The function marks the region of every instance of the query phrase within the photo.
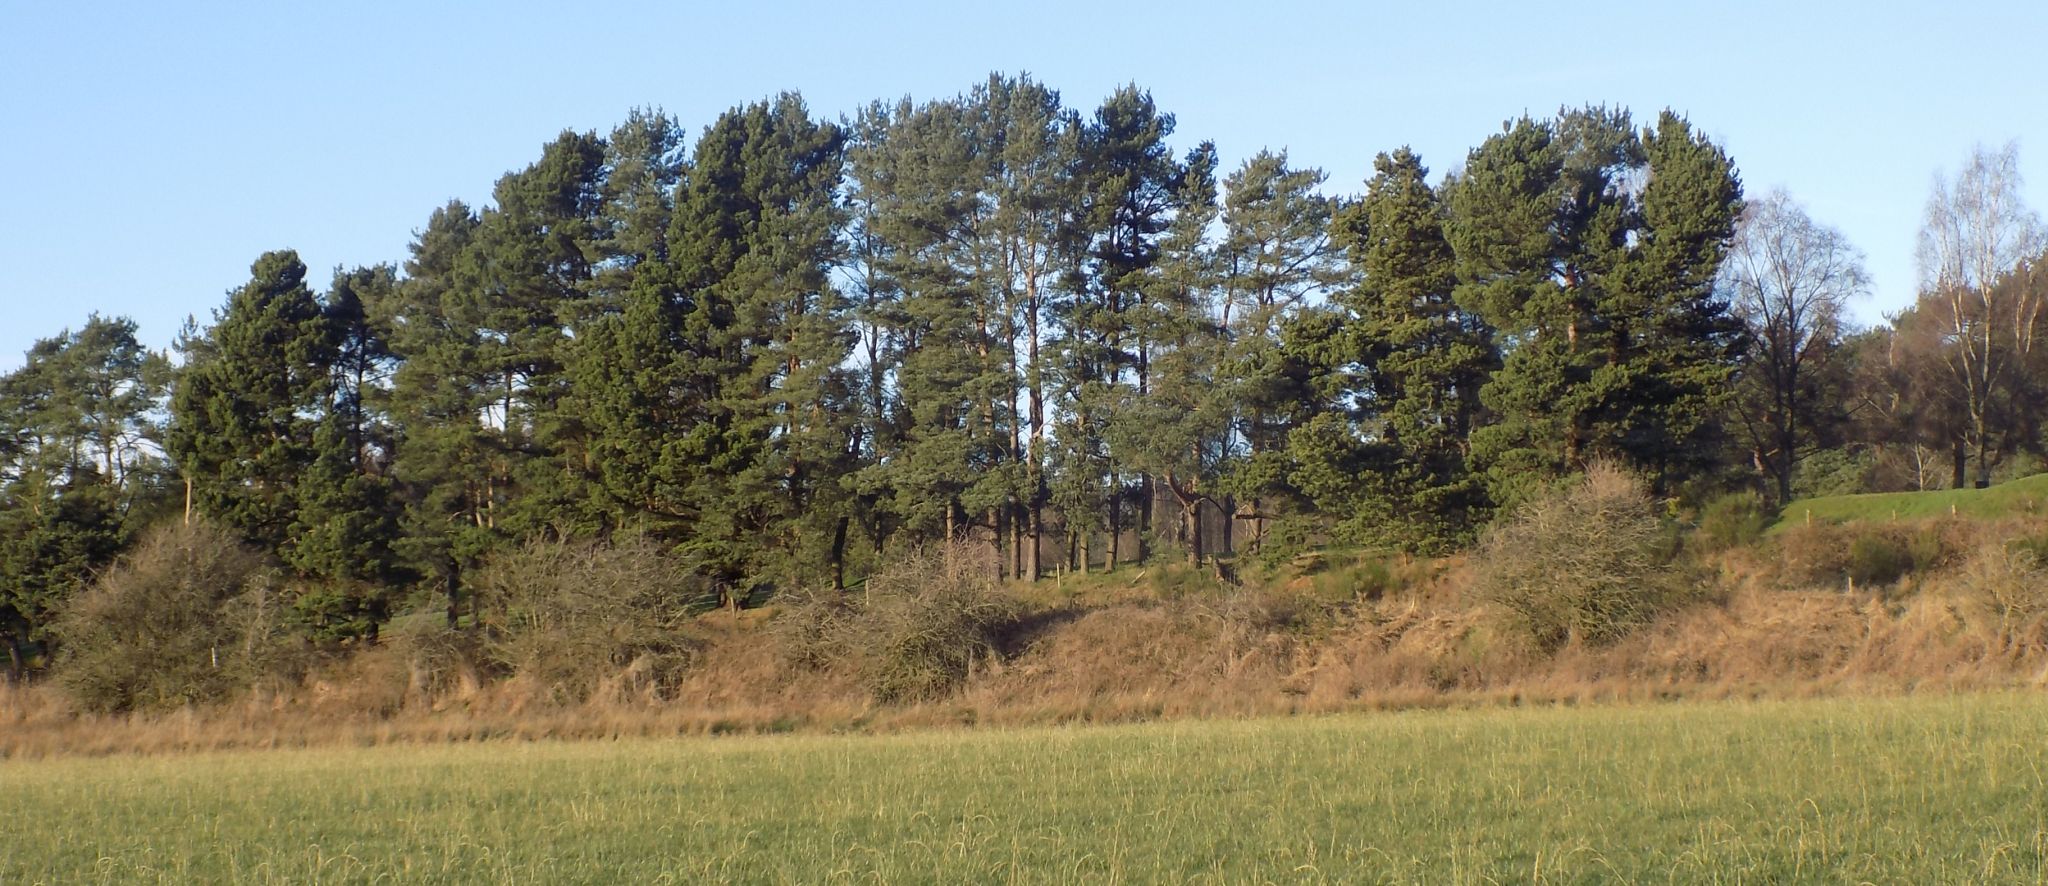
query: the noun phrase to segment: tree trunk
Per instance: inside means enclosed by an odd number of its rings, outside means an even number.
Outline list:
[[[991,563],[994,579],[999,582],[1007,578],[1007,509],[998,504],[988,509],[987,518],[990,533]]]
[[[1967,472],[1967,456],[1968,452],[1964,440],[1956,439],[1952,444],[1952,475],[1951,488],[1958,489],[1965,488]]]
[[[1980,415],[1975,426],[1977,464],[1975,487],[1982,489],[1990,486],[1993,463],[1992,453],[1986,429],[1986,423]]]
[[[1037,499],[1037,494],[1034,487],[1033,498],[1029,505],[1027,536],[1028,547],[1025,553],[1025,566],[1027,579],[1034,582],[1042,578],[1042,546],[1043,524],[1042,507]]]
[[[459,606],[461,582],[460,576],[461,568],[460,563],[451,558],[444,566],[444,590],[446,597],[446,612],[447,626],[451,631],[459,628]]]
[[[1113,494],[1108,509],[1108,522],[1107,555],[1103,571],[1107,573],[1114,572],[1118,565],[1121,553],[1121,497]]]
[[[1225,554],[1235,554],[1235,505],[1234,496],[1226,495],[1222,503],[1223,521],[1223,538],[1218,553]]]
[[[833,571],[832,589],[836,592],[843,592],[845,588],[845,556],[850,518],[842,515],[836,522],[833,543],[831,549],[831,563]]]
[[[25,676],[25,655],[21,647],[21,642],[19,638],[10,633],[6,642],[9,659],[9,682],[16,684],[21,683]]]
[[[1027,573],[1027,531],[1029,523],[1028,510],[1023,502],[1012,502],[1009,507],[1011,515],[1011,537],[1012,573],[1015,578],[1031,581],[1036,581],[1036,575]]]
[[[1149,560],[1152,533],[1154,526],[1154,496],[1155,492],[1152,478],[1149,473],[1140,473],[1140,502],[1139,523],[1136,535],[1136,558],[1138,563],[1143,564]]]

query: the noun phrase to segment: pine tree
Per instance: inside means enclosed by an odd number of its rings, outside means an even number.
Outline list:
[[[317,458],[313,436],[333,385],[334,339],[321,305],[304,282],[306,269],[294,251],[264,253],[251,267],[252,280],[232,293],[199,347],[190,347],[172,402],[165,448],[189,485],[195,508],[272,552],[287,548],[305,475]]]
[[[1005,471],[1006,430],[997,411],[1018,389],[1009,373],[1002,291],[989,269],[999,252],[989,232],[994,206],[986,197],[993,166],[986,89],[976,95],[896,108],[889,116],[886,133],[855,151],[852,171],[865,217],[863,228],[876,275],[891,297],[886,303],[863,305],[862,317],[888,325],[878,336],[888,344],[888,368],[870,367],[886,378],[886,392],[867,386],[888,416],[873,431],[873,444],[880,456],[856,481],[892,525],[916,540],[964,538],[974,515],[985,515],[1008,499],[1017,484]]]
[[[699,517],[683,549],[743,600],[756,582],[838,583],[849,516],[839,478],[849,469],[852,432],[846,409],[851,387],[843,368],[850,344],[843,333],[846,307],[828,275],[839,253],[837,193],[845,136],[836,125],[814,121],[798,95],[785,95],[724,114],[700,139],[676,207],[677,274],[694,308],[685,321],[693,344],[704,349],[697,370],[716,379],[703,465],[686,491]]]
[[[1603,456],[1624,459],[1664,481],[1704,465],[1716,449],[1714,415],[1739,348],[1738,330],[1710,289],[1740,206],[1740,183],[1727,157],[1668,112],[1649,132],[1637,133],[1625,111],[1589,108],[1546,122],[1516,120],[1470,154],[1463,175],[1446,187],[1447,233],[1457,256],[1458,302],[1500,332],[1504,364],[1482,390],[1482,400],[1498,422],[1473,434],[1473,455],[1497,501],[1508,505],[1548,478]]]
[[[1052,359],[1051,326],[1080,245],[1082,125],[1076,115],[1062,107],[1059,94],[1026,77],[1009,80],[993,77],[989,85],[991,112],[998,127],[999,141],[989,194],[996,207],[988,229],[996,244],[1004,318],[1000,326],[1009,363],[1006,372],[1015,388],[1000,410],[1009,434],[1005,459],[1022,469],[999,523],[1008,523],[1006,567],[1014,574],[1035,580],[1043,571],[1040,555],[1049,487],[1044,473],[1051,416],[1050,386],[1058,377],[1046,369]]]
[[[668,261],[643,261],[620,311],[592,322],[572,353],[578,410],[586,417],[603,488],[620,510],[619,522],[668,540],[732,602],[744,601],[762,586],[839,582],[849,516],[843,483],[855,451],[847,372],[846,306],[828,277],[838,253],[839,212],[835,200],[845,138],[837,126],[815,122],[794,94],[728,112],[707,128],[680,177],[666,242]]]
[[[1365,197],[1336,219],[1336,234],[1360,276],[1359,283],[1334,295],[1345,326],[1331,343],[1339,369],[1349,372],[1334,413],[1289,436],[1296,484],[1353,539],[1437,552],[1465,540],[1484,514],[1483,490],[1465,463],[1470,433],[1480,417],[1479,390],[1496,362],[1488,329],[1454,302],[1453,254],[1443,232],[1442,208],[1420,159],[1406,148],[1379,156]]]
[[[1193,563],[1228,543],[1203,537],[1202,506],[1216,507],[1217,486],[1230,449],[1228,437],[1235,412],[1222,376],[1227,342],[1216,320],[1217,257],[1208,244],[1208,230],[1218,215],[1215,146],[1206,142],[1189,151],[1176,170],[1171,189],[1172,222],[1159,241],[1159,255],[1146,282],[1145,306],[1134,325],[1146,345],[1143,391],[1130,387],[1111,410],[1105,433],[1120,462],[1154,479],[1179,510],[1172,537]]]
[[[1080,155],[1086,248],[1079,284],[1065,310],[1062,356],[1068,362],[1061,406],[1071,413],[1062,442],[1071,450],[1063,461],[1069,470],[1087,473],[1067,480],[1070,500],[1089,488],[1101,488],[1099,525],[1108,533],[1110,568],[1123,558],[1120,539],[1126,527],[1135,525],[1139,560],[1145,560],[1151,534],[1154,486],[1151,472],[1118,464],[1106,439],[1113,424],[1130,423],[1116,414],[1150,391],[1152,351],[1171,330],[1160,328],[1146,302],[1154,287],[1163,236],[1174,223],[1176,188],[1181,172],[1166,142],[1177,124],[1173,115],[1160,112],[1149,93],[1128,85],[1105,99],[1082,134]],[[1135,521],[1125,519],[1127,499],[1136,499]]]
[[[299,574],[319,579],[294,602],[297,617],[315,640],[373,639],[390,614],[391,588],[407,578],[396,552],[399,533],[399,503],[386,467],[395,441],[380,408],[392,364],[387,332],[374,320],[373,309],[395,298],[398,285],[395,268],[378,266],[337,273],[323,305],[334,354],[330,393],[313,434],[313,455],[300,488],[290,542],[283,556]]]
[[[462,573],[502,539],[496,523],[504,473],[494,434],[479,419],[496,395],[494,380],[478,356],[481,334],[465,308],[481,285],[474,246],[479,220],[465,204],[452,202],[435,211],[412,245],[405,278],[390,301],[371,307],[391,336],[391,351],[399,358],[390,389],[390,408],[397,431],[391,469],[403,507],[398,551],[408,568],[439,583],[446,598],[448,623],[455,627],[464,600]]]
[[[1262,543],[1269,518],[1282,515],[1278,504],[1298,493],[1287,480],[1286,436],[1309,418],[1322,398],[1328,363],[1324,340],[1336,329],[1332,317],[1321,311],[1303,312],[1316,295],[1343,281],[1341,254],[1330,238],[1330,225],[1339,203],[1316,192],[1326,177],[1319,169],[1292,169],[1284,153],[1260,151],[1226,179],[1223,215],[1225,234],[1221,255],[1224,288],[1220,322],[1231,338],[1227,354],[1232,396],[1238,404],[1233,430],[1239,450],[1228,482],[1234,493],[1249,499],[1255,547]]]
[[[150,518],[162,496],[157,459],[147,441],[159,435],[153,415],[162,405],[169,369],[164,359],[141,348],[131,319],[92,316],[82,328],[34,343],[23,366],[0,377],[0,644],[7,646],[9,676],[21,680],[35,651],[49,652],[51,619],[127,543],[133,527]]]
[[[493,190],[497,205],[480,216],[475,245],[482,283],[466,313],[478,332],[477,356],[490,371],[495,394],[489,410],[501,462],[504,511],[497,519],[513,537],[583,534],[602,530],[586,430],[575,410],[561,408],[569,393],[565,362],[574,332],[600,307],[589,291],[603,256],[604,226],[600,213],[607,147],[594,133],[565,132],[544,147],[541,158],[525,169],[502,177]]]

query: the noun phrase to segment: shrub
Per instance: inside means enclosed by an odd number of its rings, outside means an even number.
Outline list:
[[[284,614],[263,558],[223,530],[204,523],[166,525],[153,530],[68,606],[56,627],[64,645],[56,676],[60,686],[84,708],[104,711],[155,709],[215,700],[287,666],[289,655],[281,639]]]
[[[1366,554],[1332,563],[1324,562],[1315,570],[1301,569],[1307,592],[1317,603],[1326,607],[1351,605],[1361,601],[1377,601],[1407,589],[1416,579],[1414,562],[1404,557],[1399,559],[1373,554]]]
[[[1914,555],[1900,540],[1877,534],[1858,534],[1849,545],[1845,574],[1850,580],[1860,585],[1886,585],[1894,583],[1914,570]]]
[[[696,645],[684,632],[689,616],[709,602],[686,582],[682,572],[650,542],[623,541],[615,543],[537,542],[490,557],[473,576],[471,586],[483,602],[481,654],[496,670],[530,678],[565,701],[584,700],[603,682],[624,674],[659,695],[668,693],[694,657]]]
[[[1483,598],[1504,608],[1542,649],[1552,650],[1574,640],[1596,644],[1611,641],[1642,625],[1680,600],[1684,584],[1657,506],[1637,479],[1613,465],[1595,464],[1579,483],[1533,498],[1485,534],[1476,555],[1475,589]]]
[[[1857,452],[1844,449],[1830,449],[1812,453],[1800,461],[1794,474],[1792,488],[1793,498],[1808,498],[1855,494],[1870,491],[1870,480],[1875,459],[1868,452]]]
[[[942,696],[963,682],[978,662],[999,657],[1004,636],[1017,620],[1020,608],[996,588],[992,563],[963,547],[922,549],[869,577],[862,589],[848,593],[812,592],[790,595],[774,626],[786,659],[799,666],[818,669],[835,668],[852,672],[877,700],[885,702],[928,700]]]
[[[1794,526],[1779,537],[1777,546],[1782,573],[1796,584],[1831,585],[1847,581],[1859,586],[1881,586],[1895,583],[1907,576],[1955,563],[1970,547],[1967,521],[1926,521],[1910,523],[1816,524]]]
[[[1713,549],[1725,549],[1751,544],[1760,539],[1776,517],[1761,497],[1753,493],[1733,493],[1714,499],[1702,509],[1699,520],[1699,534]]]
[[[1979,549],[1963,566],[1958,577],[1959,587],[1988,624],[1999,645],[2004,651],[2017,653],[2048,641],[2048,569],[2031,547],[2024,544],[1990,544]]]

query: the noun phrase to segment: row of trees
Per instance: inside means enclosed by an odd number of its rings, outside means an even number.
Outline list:
[[[1010,578],[1152,558],[1165,546],[1191,557],[1312,537],[1433,552],[1460,547],[1495,513],[1598,458],[1633,465],[1667,494],[1695,499],[1750,484],[1782,501],[1800,488],[1805,454],[1830,451],[1829,473],[1885,483],[1878,466],[1938,451],[1984,480],[2003,457],[2039,447],[2033,386],[2046,377],[2031,347],[2044,288],[2031,214],[2019,205],[2011,152],[1981,155],[1929,204],[1926,296],[1890,328],[1853,333],[1842,309],[1864,286],[1857,252],[1780,192],[1749,203],[1728,155],[1669,111],[1640,127],[1626,110],[1592,107],[1510,121],[1439,180],[1406,148],[1379,156],[1362,197],[1327,196],[1323,173],[1264,150],[1225,174],[1210,142],[1174,149],[1175,119],[1132,86],[1083,113],[1031,78],[998,76],[954,98],[873,104],[838,122],[819,119],[793,94],[732,109],[693,141],[671,116],[637,111],[609,134],[563,132],[532,165],[500,178],[486,208],[451,202],[428,217],[403,265],[343,269],[317,294],[294,252],[264,254],[207,327],[185,330],[176,361],[138,347],[131,322],[101,319],[42,344],[0,386],[0,469],[5,471],[0,623],[18,671],[64,596],[151,520],[208,518],[271,553],[297,586],[293,616],[314,639],[373,638],[407,588],[433,588],[453,625],[474,602],[463,575],[493,551],[532,537],[644,537],[675,553],[708,599],[739,603],[783,587],[844,587],[891,551],[945,537],[982,539]]]

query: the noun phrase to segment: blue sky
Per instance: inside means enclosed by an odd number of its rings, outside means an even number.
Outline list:
[[[482,204],[500,173],[529,163],[562,128],[607,130],[635,106],[661,106],[695,130],[729,106],[795,88],[821,113],[836,115],[874,98],[954,94],[993,71],[1028,71],[1086,110],[1120,83],[1137,82],[1180,119],[1179,144],[1214,138],[1228,166],[1263,147],[1288,148],[1295,163],[1327,169],[1332,192],[1358,192],[1375,153],[1408,143],[1440,174],[1509,117],[1593,101],[1627,105],[1642,119],[1674,107],[1731,151],[1752,194],[1781,185],[1868,254],[1876,292],[1857,313],[1870,321],[1910,300],[1914,286],[1913,241],[1933,173],[1958,168],[1974,144],[2019,139],[2030,204],[2048,209],[2048,4],[1777,3],[1656,4],[1258,3],[621,3],[593,11],[563,3],[153,4],[0,3],[0,371],[18,366],[28,345],[98,312],[134,316],[151,346],[167,345],[188,313],[205,320],[263,250],[297,248],[323,288],[332,267],[401,260],[414,229],[451,196]]]

